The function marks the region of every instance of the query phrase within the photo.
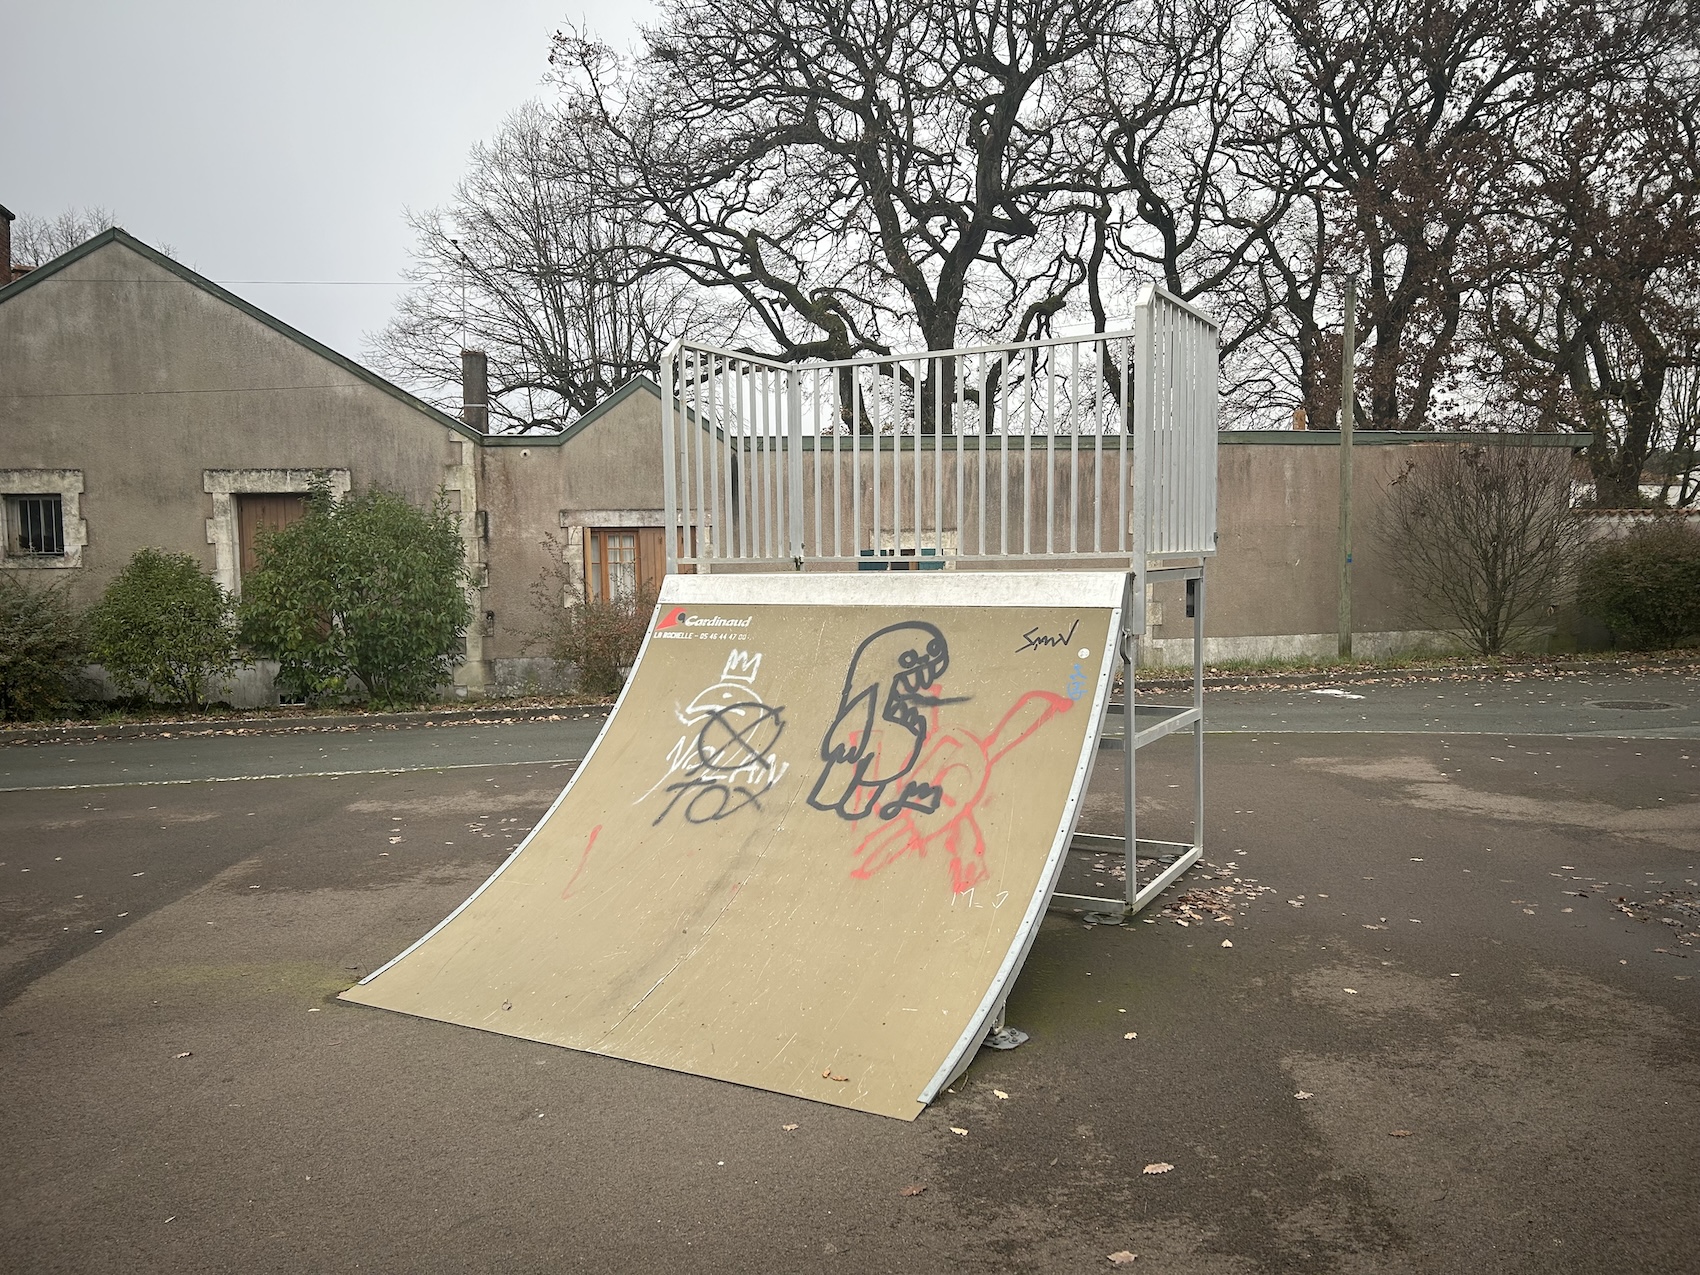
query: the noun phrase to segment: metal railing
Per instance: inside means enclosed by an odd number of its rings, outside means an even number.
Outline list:
[[[1208,555],[1215,551],[1217,325],[1208,316],[1153,286],[1139,297],[1133,330],[916,354],[790,365],[739,352],[676,342],[662,355],[662,398],[665,492],[669,570],[837,565],[864,569],[902,566],[1036,564],[1063,560],[1141,565],[1147,560]]]

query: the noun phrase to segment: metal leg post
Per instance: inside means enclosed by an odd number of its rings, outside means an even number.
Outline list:
[[[1123,774],[1125,901],[1130,912],[1134,907],[1139,888],[1135,770],[1137,754],[1135,743],[1137,733],[1135,688],[1139,634],[1131,620],[1135,612],[1143,613],[1143,607],[1134,608],[1133,590],[1144,588],[1143,580],[1137,572],[1128,575],[1128,605],[1124,605],[1121,650],[1123,669]]]
[[[1193,725],[1195,773],[1195,818],[1193,843],[1202,851],[1204,824],[1204,730],[1203,709],[1205,580],[1202,572],[1195,580],[1190,581],[1193,605],[1194,670],[1193,705],[1198,715]]]

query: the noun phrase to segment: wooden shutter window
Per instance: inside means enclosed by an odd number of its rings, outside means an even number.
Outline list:
[[[255,545],[258,530],[262,527],[283,528],[301,519],[306,513],[305,495],[298,493],[242,494],[236,497],[240,554],[240,573],[245,576],[258,568]]]

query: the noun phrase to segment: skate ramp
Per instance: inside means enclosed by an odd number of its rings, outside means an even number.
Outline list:
[[[346,1000],[911,1120],[972,1057],[1026,954],[1057,878],[1088,775],[1112,665],[1124,578],[1108,573],[870,573],[669,577],[629,684],[593,748],[539,825],[473,897],[401,955],[342,995]]]

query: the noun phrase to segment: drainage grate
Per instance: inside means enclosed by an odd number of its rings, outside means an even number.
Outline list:
[[[1668,702],[1649,700],[1608,700],[1606,701],[1590,701],[1588,706],[1608,710],[1651,711],[1669,710],[1680,706]]]

